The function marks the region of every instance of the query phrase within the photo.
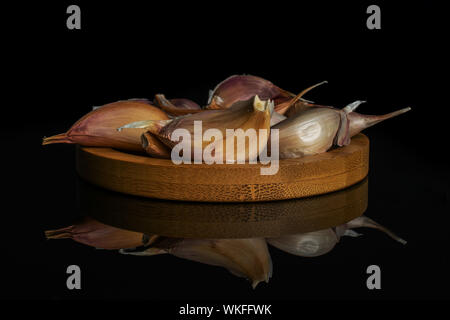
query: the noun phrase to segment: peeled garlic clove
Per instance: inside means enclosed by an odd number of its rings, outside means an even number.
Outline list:
[[[155,95],[154,103],[168,114],[174,116],[184,115],[189,114],[196,113],[204,111],[199,105],[191,100],[187,99],[173,99],[169,100],[162,94]]]
[[[83,146],[100,147],[110,147],[123,150],[138,151],[142,151],[141,136],[146,130],[135,128],[118,132],[117,128],[128,123],[145,119],[160,120],[169,118],[162,110],[141,101],[132,101],[120,101],[108,104],[94,110],[85,115],[79,120],[65,133],[43,139],[43,145],[58,143],[78,144]]]
[[[114,250],[114,249],[129,248],[133,248],[149,244],[153,242],[156,236],[149,237],[141,233],[118,228],[103,224],[91,218],[84,218],[81,222],[61,229],[44,231],[47,239],[59,239],[70,238],[80,243],[98,248]]]
[[[408,242],[398,236],[390,230],[384,227],[373,220],[365,216],[360,216],[340,226],[336,227],[336,232],[339,237],[346,235],[346,232],[355,228],[359,228],[363,227],[372,228],[383,232],[393,239],[403,244]]]
[[[333,249],[339,239],[334,231],[331,228],[312,232],[300,234],[288,235],[276,238],[270,238],[266,239],[269,244],[281,250],[297,256],[310,257],[316,257],[327,253]]]
[[[228,108],[237,102],[247,100],[257,95],[264,100],[272,99],[271,100],[287,98],[293,97],[294,95],[276,86],[271,82],[260,77],[248,75],[233,75],[218,84],[212,92],[211,90],[208,102],[208,109],[224,109]]]

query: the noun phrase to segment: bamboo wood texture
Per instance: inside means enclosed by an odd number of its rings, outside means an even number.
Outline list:
[[[364,134],[357,134],[348,146],[332,150],[322,154],[295,159],[280,159],[278,173],[274,175],[260,175],[261,164],[212,164],[186,164],[174,165],[171,160],[159,159],[130,154],[108,148],[77,148],[77,171],[81,177],[97,185],[111,190],[133,195],[170,200],[213,202],[246,202],[290,199],[322,194],[342,189],[361,181],[368,174],[369,164],[369,140]]]
[[[157,235],[180,238],[207,238],[211,239],[273,237],[315,231],[337,226],[347,222],[361,215],[366,211],[368,202],[368,179],[343,190],[317,196],[280,201],[240,203],[212,203],[171,201],[132,196],[110,191],[79,180],[78,191],[79,206],[83,213],[103,223],[119,228],[144,233],[150,235]]]

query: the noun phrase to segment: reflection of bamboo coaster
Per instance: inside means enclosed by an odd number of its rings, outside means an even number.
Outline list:
[[[83,213],[106,224],[120,228],[134,231],[171,237],[192,238],[232,238],[277,237],[283,235],[307,232],[324,229],[340,225],[363,214],[367,207],[368,197],[368,182],[366,178],[363,181],[349,188],[324,195],[283,201],[240,203],[213,203],[172,201],[152,199],[121,194],[103,189],[86,183],[80,180],[79,195],[80,206]]]
[[[350,145],[332,150],[322,154],[296,159],[288,159],[280,160],[278,172],[274,175],[260,175],[261,164],[226,164],[214,165],[202,164],[186,164],[176,165],[170,160],[158,159],[125,153],[108,148],[78,148],[77,155],[77,169],[81,177],[95,184],[111,190],[129,194],[153,198],[172,200],[218,202],[238,202],[265,201],[291,199],[327,193],[345,188],[361,180],[367,175],[369,166],[369,140],[365,135],[359,134],[353,138]]]

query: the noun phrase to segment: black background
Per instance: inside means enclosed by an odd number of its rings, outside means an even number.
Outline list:
[[[355,4],[329,3],[228,1],[220,3],[180,2],[150,2],[90,3],[86,1],[52,3],[20,4],[4,13],[13,17],[4,29],[6,84],[1,129],[3,174],[4,178],[2,235],[1,298],[75,299],[84,298],[149,299],[155,301],[175,301],[181,305],[189,301],[266,301],[318,299],[448,299],[449,275],[449,168],[446,154],[448,133],[447,100],[438,97],[445,92],[444,30],[443,9],[432,2],[393,4],[373,2],[381,7],[382,30],[367,30],[366,25],[368,1]],[[394,230],[409,242],[405,247],[372,230],[363,230],[364,238],[344,239],[330,254],[312,259],[294,257],[271,248],[275,274],[268,284],[261,284],[253,291],[247,282],[230,274],[225,270],[167,256],[149,258],[122,256],[115,252],[101,251],[69,241],[45,241],[43,231],[68,225],[78,215],[74,166],[74,147],[69,145],[40,146],[42,137],[65,131],[93,106],[128,98],[152,97],[156,93],[163,93],[168,97],[186,97],[205,105],[209,89],[228,76],[243,73],[261,76],[294,93],[323,80],[330,82],[308,94],[307,99],[340,107],[357,99],[369,101],[358,112],[378,115],[409,106],[413,111],[367,130],[371,143],[368,216]],[[77,263],[83,271],[82,291],[67,291],[65,267]],[[366,267],[371,264],[380,265],[382,272],[382,290],[370,291],[365,287]],[[81,6],[82,30],[66,29],[66,7],[73,2]]]

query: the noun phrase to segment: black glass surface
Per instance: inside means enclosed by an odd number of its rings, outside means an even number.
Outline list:
[[[383,27],[377,33],[365,28],[366,5],[300,5],[298,9],[290,9],[292,4],[276,6],[268,12],[262,8],[245,9],[233,4],[216,14],[206,14],[196,5],[171,8],[170,23],[156,13],[170,9],[164,4],[95,6],[82,2],[83,26],[80,32],[69,32],[65,26],[65,4],[42,4],[40,27],[18,29],[20,37],[10,37],[14,48],[23,48],[14,55],[18,66],[8,82],[18,85],[4,94],[13,101],[4,104],[1,125],[2,169],[1,298],[77,299],[94,298],[119,299],[146,299],[158,301],[280,300],[328,299],[448,299],[449,275],[449,168],[447,154],[448,122],[446,102],[437,96],[446,90],[438,81],[445,65],[439,58],[443,58],[440,9],[431,4],[383,7]],[[358,99],[369,101],[358,110],[367,114],[382,114],[410,105],[413,111],[364,131],[370,140],[370,168],[368,182],[368,207],[364,214],[394,231],[409,243],[402,245],[376,230],[361,229],[362,237],[342,239],[330,253],[316,258],[297,257],[270,247],[275,270],[272,279],[253,290],[248,283],[223,269],[176,258],[172,256],[140,257],[124,256],[114,251],[100,250],[68,240],[46,241],[43,231],[67,226],[85,214],[80,204],[79,181],[75,169],[75,147],[68,145],[40,146],[42,137],[63,132],[93,106],[128,98],[152,97],[156,93],[164,93],[169,97],[187,97],[205,105],[209,90],[230,74],[254,74],[268,79],[285,89],[295,92],[325,79],[329,84],[308,94],[307,99],[339,107]],[[66,267],[72,264],[79,265],[83,273],[82,290],[68,291],[66,285]],[[368,290],[366,267],[379,264],[382,272],[382,290]],[[230,16],[234,16],[233,23],[225,23]]]

